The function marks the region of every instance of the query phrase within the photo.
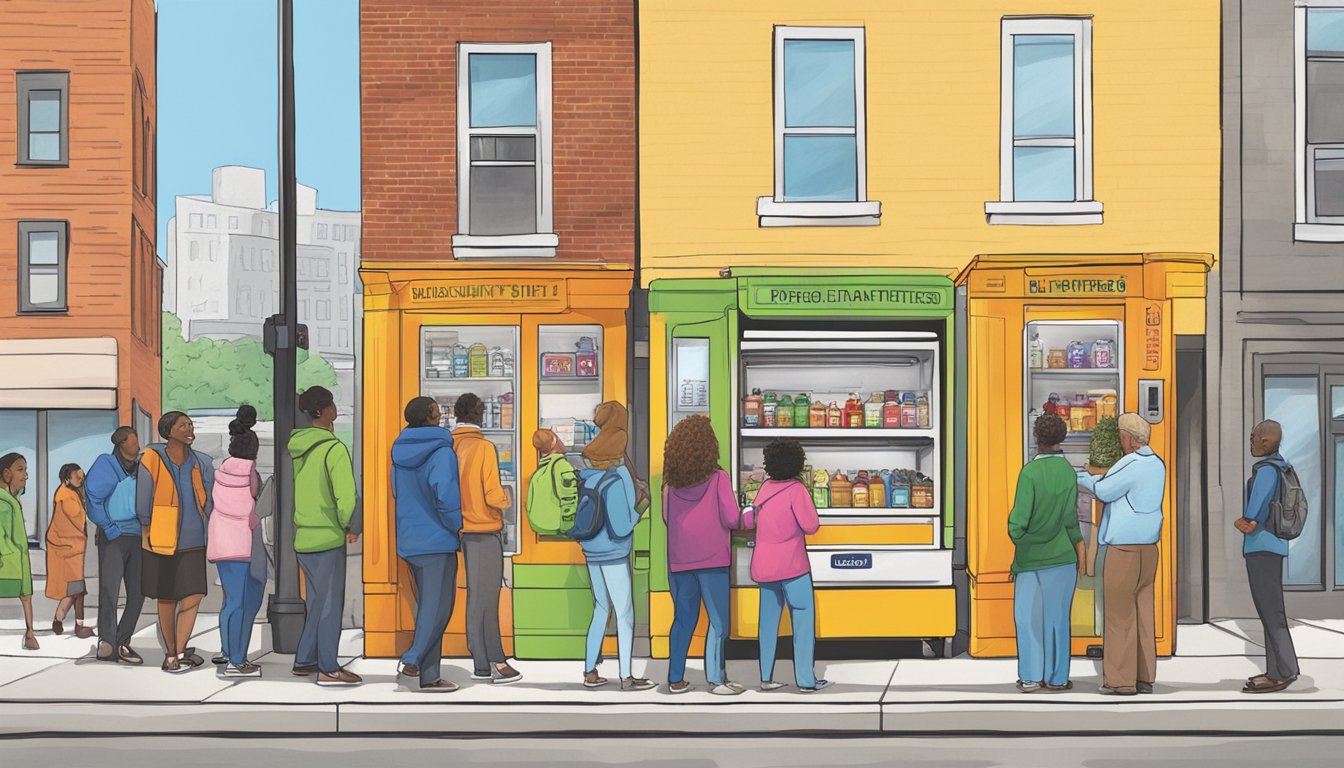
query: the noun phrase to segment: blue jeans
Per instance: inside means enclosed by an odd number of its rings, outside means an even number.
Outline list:
[[[594,599],[594,613],[587,633],[586,644],[585,671],[596,670],[609,614],[614,608],[617,627],[619,672],[622,679],[632,677],[631,660],[633,646],[634,612],[632,598],[632,582],[628,557],[614,561],[587,564]]]
[[[781,614],[786,603],[789,609],[792,627],[795,682],[799,688],[815,688],[816,680],[813,667],[815,647],[815,612],[812,578],[809,573],[785,581],[760,583],[759,639],[761,681],[766,682],[772,680]]]
[[[709,623],[705,644],[705,673],[707,682],[713,686],[726,683],[725,656],[725,643],[728,636],[730,615],[730,579],[728,566],[670,573],[670,586],[674,607],[674,618],[670,633],[670,649],[668,683],[683,682],[687,657],[693,633],[698,623],[701,601],[705,605]]]
[[[345,597],[346,559],[346,546],[315,553],[296,553],[297,559],[304,578],[305,615],[303,628],[296,651],[295,666],[307,666],[316,664],[321,674],[333,675],[341,669],[338,654]]]
[[[422,686],[441,680],[442,639],[453,612],[456,589],[457,552],[409,556],[404,558],[414,579],[416,607],[413,642],[401,658],[402,663],[416,665],[420,670],[419,681]]]
[[[1037,571],[1030,571],[1017,574],[1014,585],[1014,615],[1016,630],[1018,658],[1018,680],[1025,682],[1042,682],[1052,685],[1062,685],[1069,680],[1071,604],[1077,581],[1077,564],[1066,564]]]
[[[247,663],[247,655],[254,622],[262,603],[265,583],[251,578],[250,561],[218,561],[216,565],[224,591],[225,598],[220,617],[221,652],[235,667]]]

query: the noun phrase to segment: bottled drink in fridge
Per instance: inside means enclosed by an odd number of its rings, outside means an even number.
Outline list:
[[[576,375],[580,377],[597,377],[597,354],[593,337],[584,336],[577,342],[576,363]]]
[[[514,401],[514,394],[510,392],[500,396],[500,429],[513,429],[515,408]]]
[[[1032,337],[1029,350],[1029,368],[1044,368],[1046,364],[1046,357],[1044,344],[1040,338],[1039,333],[1035,333]]]
[[[852,490],[853,486],[845,472],[838,469],[830,482],[830,503],[833,508],[849,508],[853,506]]]
[[[491,349],[489,355],[489,376],[501,378],[506,377],[506,368],[504,362],[504,353],[501,347],[496,346]]]
[[[470,368],[469,376],[474,378],[481,377],[487,377],[489,374],[489,367],[488,352],[486,346],[482,343],[478,342],[471,345],[468,355]]]
[[[839,405],[833,401],[826,409],[826,428],[841,428],[843,425],[843,411]]]
[[[761,420],[761,425],[766,428],[776,428],[778,425],[778,401],[775,391],[765,391],[762,401]]]
[[[911,506],[915,508],[932,508],[934,504],[934,494],[933,481],[918,472],[911,487]]]
[[[777,426],[781,428],[791,428],[794,423],[794,403],[792,399],[789,395],[785,394],[780,399],[777,406]]]
[[[889,487],[890,507],[899,509],[911,507],[911,486],[910,481],[903,470],[896,470],[891,473],[891,479]]]
[[[744,398],[743,405],[743,426],[746,428],[756,428],[760,427],[762,423],[763,403],[763,397],[760,389],[753,389],[751,393]]]
[[[820,509],[830,508],[830,490],[829,475],[826,469],[818,469],[813,473],[812,482],[812,493],[814,506]]]
[[[827,410],[826,405],[820,400],[811,403],[809,409],[808,424],[809,428],[825,428],[827,424]]]
[[[885,486],[880,472],[872,469],[869,473],[869,507],[874,508],[882,508],[886,506],[888,502]]]
[[[793,405],[794,412],[793,417],[793,426],[797,428],[808,428],[810,425],[810,415],[811,401],[806,393],[801,393],[794,398]]]
[[[846,403],[844,410],[844,421],[843,426],[847,428],[862,428],[864,425],[864,413],[863,404],[861,397],[858,393],[851,393],[849,400]]]
[[[470,370],[469,355],[467,347],[461,343],[457,343],[452,346],[452,376],[458,378],[464,378],[470,376]]]
[[[906,392],[902,394],[901,411],[901,428],[906,429],[914,429],[918,428],[918,414],[915,394],[912,392]]]
[[[1088,350],[1086,345],[1079,341],[1072,341],[1066,349],[1067,368],[1072,369],[1084,369],[1088,367]]]
[[[901,427],[901,407],[900,398],[898,392],[894,390],[886,390],[882,414],[882,427],[886,429],[896,429]]]
[[[917,397],[916,402],[917,424],[918,428],[926,430],[931,428],[931,412],[928,394],[925,392],[920,392]]]
[[[855,508],[865,508],[869,507],[869,478],[867,470],[860,470],[857,474],[856,478],[852,486],[852,506]]]
[[[882,412],[884,403],[882,394],[875,391],[864,405],[863,424],[864,428],[882,428]]]

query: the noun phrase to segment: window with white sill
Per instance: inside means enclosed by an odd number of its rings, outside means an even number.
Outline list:
[[[551,169],[551,44],[459,44],[458,115],[458,195],[459,233],[452,238],[455,258],[554,256],[557,239],[553,229]]]
[[[835,27],[776,27],[774,43],[774,194],[759,198],[757,208],[761,226],[877,225],[880,207],[876,201],[867,201],[865,113],[865,41],[863,28]]]
[[[1334,7],[1312,4],[1307,8],[1300,2],[1296,12],[1297,60],[1296,64],[1297,204],[1295,239],[1303,241],[1344,242],[1344,4]]]
[[[986,213],[991,224],[1100,224],[1102,219],[1102,205],[1093,199],[1092,166],[1091,18],[1038,18],[1005,18],[1002,23],[1001,73],[1000,200],[986,203]]]

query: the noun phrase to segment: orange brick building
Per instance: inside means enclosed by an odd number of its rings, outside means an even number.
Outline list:
[[[98,455],[110,449],[109,434],[118,424],[134,424],[143,440],[151,436],[161,401],[160,326],[161,266],[155,251],[156,13],[153,0],[8,0],[0,5],[0,372],[0,452],[19,451],[28,459],[32,479],[23,500],[30,538],[42,538],[60,466],[71,461],[87,468]]]
[[[570,446],[582,447],[589,435],[594,407],[605,398],[626,401],[629,339],[627,320],[635,254],[635,5],[627,0],[496,0],[363,0],[360,10],[364,308],[363,367],[366,653],[391,656],[409,645],[413,627],[410,579],[398,556],[387,462],[407,399],[422,394],[437,398],[447,416],[459,395],[472,391],[488,403],[486,433],[498,449],[504,483],[514,497],[502,533],[508,583],[500,608],[505,648],[520,657],[581,658],[588,617],[564,606],[592,605],[581,554],[575,543],[531,531],[519,503],[538,460],[530,439],[538,426],[554,428]],[[462,611],[457,611],[443,644],[450,653],[465,653]],[[476,346],[481,367],[468,366],[464,355]]]

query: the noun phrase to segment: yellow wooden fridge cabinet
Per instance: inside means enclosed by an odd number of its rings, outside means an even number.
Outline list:
[[[1016,652],[1011,573],[1014,548],[1006,530],[1020,466],[1030,458],[1026,421],[1030,410],[1044,405],[1027,400],[1030,359],[1028,328],[1046,327],[1051,323],[1117,327],[1123,340],[1114,353],[1119,359],[1120,411],[1138,412],[1152,423],[1151,445],[1168,469],[1156,593],[1156,626],[1158,654],[1172,654],[1176,622],[1175,554],[1177,546],[1175,451],[1176,443],[1175,335],[1204,334],[1205,287],[1211,254],[1138,254],[1125,256],[978,257],[961,275],[968,297],[968,462],[967,563],[971,603],[970,651],[973,656],[1013,656]],[[1093,596],[1095,577],[1081,577],[1074,600],[1072,654],[1080,655],[1099,643]],[[1087,441],[1084,436],[1072,450],[1086,459]],[[1096,504],[1092,522],[1099,522],[1100,504]],[[1089,561],[1096,547],[1088,546]]]
[[[600,326],[601,399],[627,399],[627,340],[626,317],[633,274],[628,266],[565,264],[487,269],[448,262],[363,262],[360,273],[364,288],[363,419],[365,653],[369,657],[394,657],[410,646],[414,625],[413,588],[408,569],[397,555],[390,477],[390,448],[404,425],[403,405],[422,391],[422,330],[436,326],[466,328],[490,326],[517,329],[514,452],[518,550],[506,567],[507,582],[500,599],[500,620],[506,654],[515,655],[518,636],[527,634],[528,616],[515,612],[519,575],[530,568],[545,574],[537,580],[561,582],[548,594],[575,603],[574,593],[588,588],[570,575],[583,571],[583,556],[577,544],[552,537],[544,539],[529,529],[523,507],[527,481],[539,463],[530,441],[539,421],[540,333],[548,326]],[[459,560],[457,606],[441,645],[446,656],[465,656],[465,572]],[[572,633],[574,628],[544,629],[542,634]]]

